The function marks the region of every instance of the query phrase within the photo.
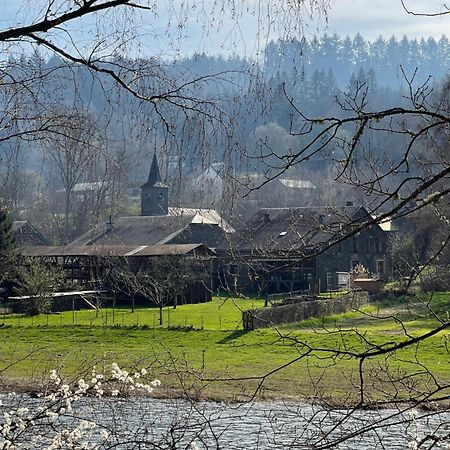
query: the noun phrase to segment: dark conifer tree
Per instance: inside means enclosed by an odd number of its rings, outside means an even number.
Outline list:
[[[13,233],[13,222],[9,211],[5,206],[0,206],[0,298],[5,291],[11,291],[11,285],[17,278],[16,274],[17,272],[16,262],[17,258],[16,245]]]
[[[13,222],[10,213],[6,207],[2,206],[0,209],[0,258],[2,258],[15,247],[15,242],[13,234]]]

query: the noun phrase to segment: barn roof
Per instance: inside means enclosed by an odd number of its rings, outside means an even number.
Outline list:
[[[25,247],[24,252],[25,256],[42,257],[82,256],[124,256],[128,257],[143,256],[189,255],[191,254],[204,255],[212,255],[214,252],[207,247],[201,244],[178,244],[174,245],[129,246],[115,245],[60,246],[33,246]]]

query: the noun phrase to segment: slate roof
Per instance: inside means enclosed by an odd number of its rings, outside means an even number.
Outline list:
[[[214,253],[205,246],[201,244],[178,244],[176,245],[129,246],[113,245],[66,246],[29,246],[24,249],[24,254],[27,256],[51,257],[72,256],[125,256],[129,257],[140,256],[155,256],[195,254],[210,255]]]
[[[228,246],[241,252],[249,253],[280,252],[291,252],[307,253],[311,249],[326,242],[333,236],[351,223],[355,223],[361,219],[370,217],[365,208],[358,206],[349,206],[345,207],[303,207],[281,208],[263,208],[248,222],[238,229],[230,241],[221,245],[221,249]]]
[[[227,233],[232,233],[235,231],[219,214],[216,210],[208,209],[182,208],[169,207],[168,215],[180,217],[185,216],[192,216],[191,223],[204,224],[211,224],[218,225]]]
[[[316,189],[316,187],[312,182],[308,180],[286,179],[279,179],[279,181],[283,186],[287,188],[300,189]]]
[[[91,192],[101,191],[103,189],[107,186],[107,182],[105,181],[97,181],[95,182],[82,182],[76,183],[73,187],[72,191],[76,193],[80,193]],[[55,192],[59,193],[66,193],[65,189],[60,189]]]
[[[100,224],[68,245],[130,245],[161,245],[166,244],[182,235],[184,243],[189,239],[189,227],[204,225],[204,235],[197,229],[195,234],[202,240],[188,243],[204,243],[209,246],[208,235],[212,229],[219,229],[226,233],[234,231],[220,216],[216,211],[179,208],[169,208],[169,214],[165,216],[134,216],[118,217],[112,225]]]
[[[154,186],[155,187],[168,187],[162,182],[158,164],[157,159],[156,152],[153,156],[152,162],[147,182],[141,186],[141,189],[148,186],[150,187]]]
[[[12,228],[13,234],[16,241],[18,243],[21,245],[42,245],[47,246],[51,244],[48,239],[28,221],[13,221]]]

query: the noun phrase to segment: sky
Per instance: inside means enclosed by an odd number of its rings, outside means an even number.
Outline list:
[[[450,27],[450,14],[438,17],[413,16],[406,13],[401,4],[400,0],[334,0],[329,17],[329,31],[345,35],[348,34],[353,35],[359,32],[366,38],[372,40],[381,35],[388,37],[395,35],[400,38],[406,35],[411,38],[432,37],[438,38],[443,34],[449,33]],[[405,0],[405,6],[409,9],[419,13],[437,13],[445,10],[443,6],[444,2],[436,0]]]
[[[174,4],[190,5],[181,39],[177,41],[170,51],[183,55],[201,52],[212,54],[221,53],[225,54],[235,53],[245,56],[252,56],[262,49],[267,41],[285,35],[286,26],[291,29],[297,25],[287,17],[278,29],[273,24],[268,28],[265,20],[267,9],[272,5],[288,4],[289,0],[246,0],[251,4],[259,4],[258,9],[253,9],[251,14],[241,9],[242,16],[237,24],[226,17],[218,17],[218,9],[208,5],[216,4],[221,0],[170,0]],[[367,40],[373,40],[380,35],[388,38],[394,35],[400,38],[406,35],[410,38],[433,37],[438,38],[450,29],[450,14],[438,17],[424,17],[409,15],[402,7],[401,0],[332,0],[327,22],[323,17],[303,24],[302,31],[306,37],[328,33],[354,36],[358,32]],[[169,14],[165,6],[171,2],[167,0],[157,0],[159,17],[155,19],[143,18],[139,28],[148,35],[140,52],[148,55],[168,52],[169,44],[179,32],[177,21],[181,14],[175,10],[170,13],[171,28],[167,28]],[[4,29],[29,19],[37,9],[36,5],[44,0],[0,0],[0,27]],[[435,0],[404,0],[406,7],[419,13],[436,13],[444,10],[443,1]],[[191,6],[201,4],[207,5],[203,11]],[[204,25],[205,17],[209,24],[206,32]],[[161,39],[157,39],[154,32],[156,28]],[[263,19],[258,25],[258,12]],[[299,36],[301,32],[295,31],[292,36]],[[74,33],[82,33],[79,27]],[[168,29],[171,36],[166,37]],[[274,17],[273,10],[270,16]]]

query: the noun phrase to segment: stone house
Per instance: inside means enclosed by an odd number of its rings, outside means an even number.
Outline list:
[[[355,266],[362,264],[370,273],[382,279],[389,279],[392,275],[392,262],[388,234],[377,224],[364,207],[350,205],[342,207],[318,207],[264,208],[258,211],[251,220],[238,227],[235,233],[217,248],[218,260],[216,271],[216,282],[217,286],[230,287],[244,291],[275,292],[308,290],[312,292],[334,290],[344,285],[349,273]]]

